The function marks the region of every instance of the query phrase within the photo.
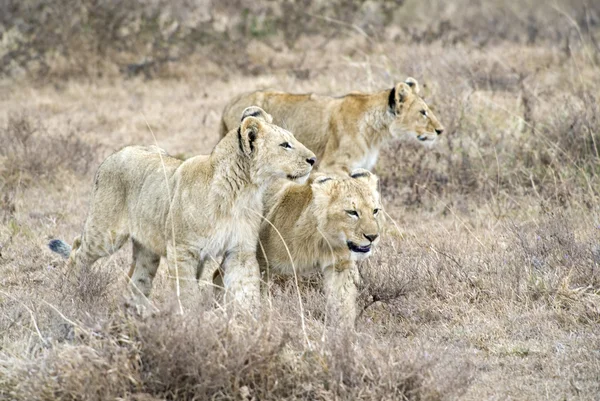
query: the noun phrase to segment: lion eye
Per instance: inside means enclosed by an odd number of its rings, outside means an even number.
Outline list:
[[[280,146],[286,149],[292,149],[292,147],[289,142],[284,142],[280,144]]]
[[[346,213],[351,216],[355,217],[359,217],[358,212],[355,210],[346,210]]]
[[[427,111],[425,110],[421,110],[420,113],[425,117],[427,117]]]
[[[374,209],[373,214],[375,216],[379,213],[380,209],[379,208],[375,208],[377,209]]]

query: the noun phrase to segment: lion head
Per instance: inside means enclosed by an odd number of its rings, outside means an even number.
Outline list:
[[[388,102],[389,108],[394,115],[394,120],[390,126],[390,132],[395,137],[399,137],[407,134],[412,137],[425,144],[433,144],[436,140],[443,132],[444,128],[424,101],[419,95],[419,84],[415,79],[408,77],[406,81],[398,84],[390,91]]]
[[[261,108],[257,106],[251,106],[243,110],[241,124],[238,130],[238,140],[241,151],[252,159],[255,169],[255,174],[259,177],[270,177],[277,176],[301,183],[306,181],[316,161],[315,154],[298,141],[290,132],[272,123],[272,117]]]
[[[314,199],[314,207],[317,217],[318,224],[317,228],[333,250],[347,249],[351,260],[361,260],[370,255],[372,248],[379,240],[381,221],[382,217],[380,197],[378,190],[378,179],[375,175],[364,169],[357,169],[352,171],[349,177],[331,176],[316,174],[311,186]]]

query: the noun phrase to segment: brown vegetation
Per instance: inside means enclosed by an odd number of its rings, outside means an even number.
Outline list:
[[[600,8],[595,1],[484,1],[288,1],[259,6],[242,1],[207,2],[193,7],[186,2],[84,0],[47,2],[28,0],[0,4],[0,272],[0,398],[20,400],[77,399],[427,399],[596,399],[600,393],[600,105]],[[210,150],[217,139],[221,108],[237,92],[264,87],[335,94],[383,89],[410,75],[418,79],[426,98],[447,129],[434,150],[401,142],[385,150],[377,166],[388,216],[387,230],[375,255],[361,265],[361,311],[356,333],[339,332],[329,326],[321,289],[309,282],[300,283],[307,330],[302,333],[295,287],[291,282],[271,284],[260,319],[232,319],[210,304],[199,302],[198,309],[178,316],[162,266],[155,284],[155,315],[139,317],[124,304],[129,252],[121,252],[100,263],[76,282],[61,260],[44,248],[49,238],[72,239],[82,229],[94,171],[102,157],[126,144],[154,144],[151,127],[159,144],[173,154],[185,156]]]

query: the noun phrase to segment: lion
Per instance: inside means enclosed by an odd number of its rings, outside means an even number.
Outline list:
[[[189,292],[195,285],[185,284],[197,280],[199,266],[204,259],[223,256],[227,272],[224,278],[226,290],[236,302],[251,307],[257,303],[260,275],[256,257],[256,249],[261,217],[264,192],[270,182],[283,178],[305,182],[316,162],[315,155],[297,140],[291,133],[272,123],[272,117],[259,107],[249,107],[243,111],[241,124],[222,139],[209,155],[196,156],[183,161],[170,156],[158,147],[128,146],[108,157],[100,166],[95,176],[90,210],[81,236],[75,239],[72,247],[60,240],[52,240],[49,244],[50,249],[69,259],[69,265],[80,271],[89,267],[99,258],[108,256],[121,248],[129,238],[133,244],[133,258],[130,273],[132,291],[138,302],[143,302],[149,296],[161,257],[166,257],[170,273],[175,272],[182,289]]]
[[[398,83],[394,88],[371,94],[359,93],[351,93],[341,97],[334,97],[312,94],[293,94],[275,91],[258,91],[242,94],[235,98],[224,108],[221,124],[221,135],[225,135],[231,128],[238,125],[241,110],[252,104],[259,105],[272,115],[276,124],[283,126],[293,132],[296,137],[317,155],[320,164],[316,168],[320,171],[339,171],[347,173],[357,168],[372,170],[378,160],[380,149],[393,139],[406,136],[415,138],[423,144],[432,145],[445,129],[419,95],[419,84],[415,79],[408,77],[405,82]]]
[[[317,173],[306,184],[288,184],[265,195],[265,219],[261,225],[257,258],[262,273],[268,277],[306,275],[318,272],[323,274],[324,288],[333,320],[342,325],[353,326],[356,316],[356,306],[357,286],[360,282],[356,262],[365,259],[371,255],[373,247],[379,242],[382,222],[381,202],[378,187],[378,178],[367,170],[357,169],[345,176]],[[202,278],[219,283],[218,265],[212,263],[207,271],[202,272]],[[227,276],[227,266],[224,271]]]

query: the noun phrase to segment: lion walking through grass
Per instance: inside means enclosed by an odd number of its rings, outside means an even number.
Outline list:
[[[171,157],[163,150],[157,147],[129,146],[108,157],[101,165],[95,177],[91,205],[82,235],[76,238],[72,247],[60,240],[52,240],[49,245],[51,250],[68,257],[70,266],[80,271],[89,268],[97,259],[110,255],[120,249],[129,238],[133,244],[131,287],[139,302],[149,296],[161,256],[166,256],[170,272],[175,274],[186,294],[194,290],[202,260],[224,256],[225,264],[225,286],[232,299],[243,305],[256,306],[259,293],[259,270],[256,258],[256,249],[261,216],[254,211],[262,209],[263,193],[269,182],[276,179],[302,180],[307,178],[316,160],[314,154],[296,140],[291,133],[271,123],[271,117],[257,106],[244,109],[241,124],[237,130],[233,130],[218,143],[210,155],[193,157],[184,161]]]
[[[392,140],[407,136],[427,145],[433,145],[445,129],[420,95],[419,83],[413,78],[409,77],[403,82],[396,84],[393,88],[374,93],[365,93],[353,92],[340,97],[334,97],[312,94],[294,94],[276,91],[258,91],[241,94],[230,101],[224,108],[221,124],[221,136],[225,136],[229,130],[238,125],[240,112],[246,107],[255,104],[263,108],[273,116],[275,123],[284,126],[293,132],[296,137],[317,155],[319,171],[340,171],[346,174],[357,168],[372,170],[378,159],[381,148]]]

